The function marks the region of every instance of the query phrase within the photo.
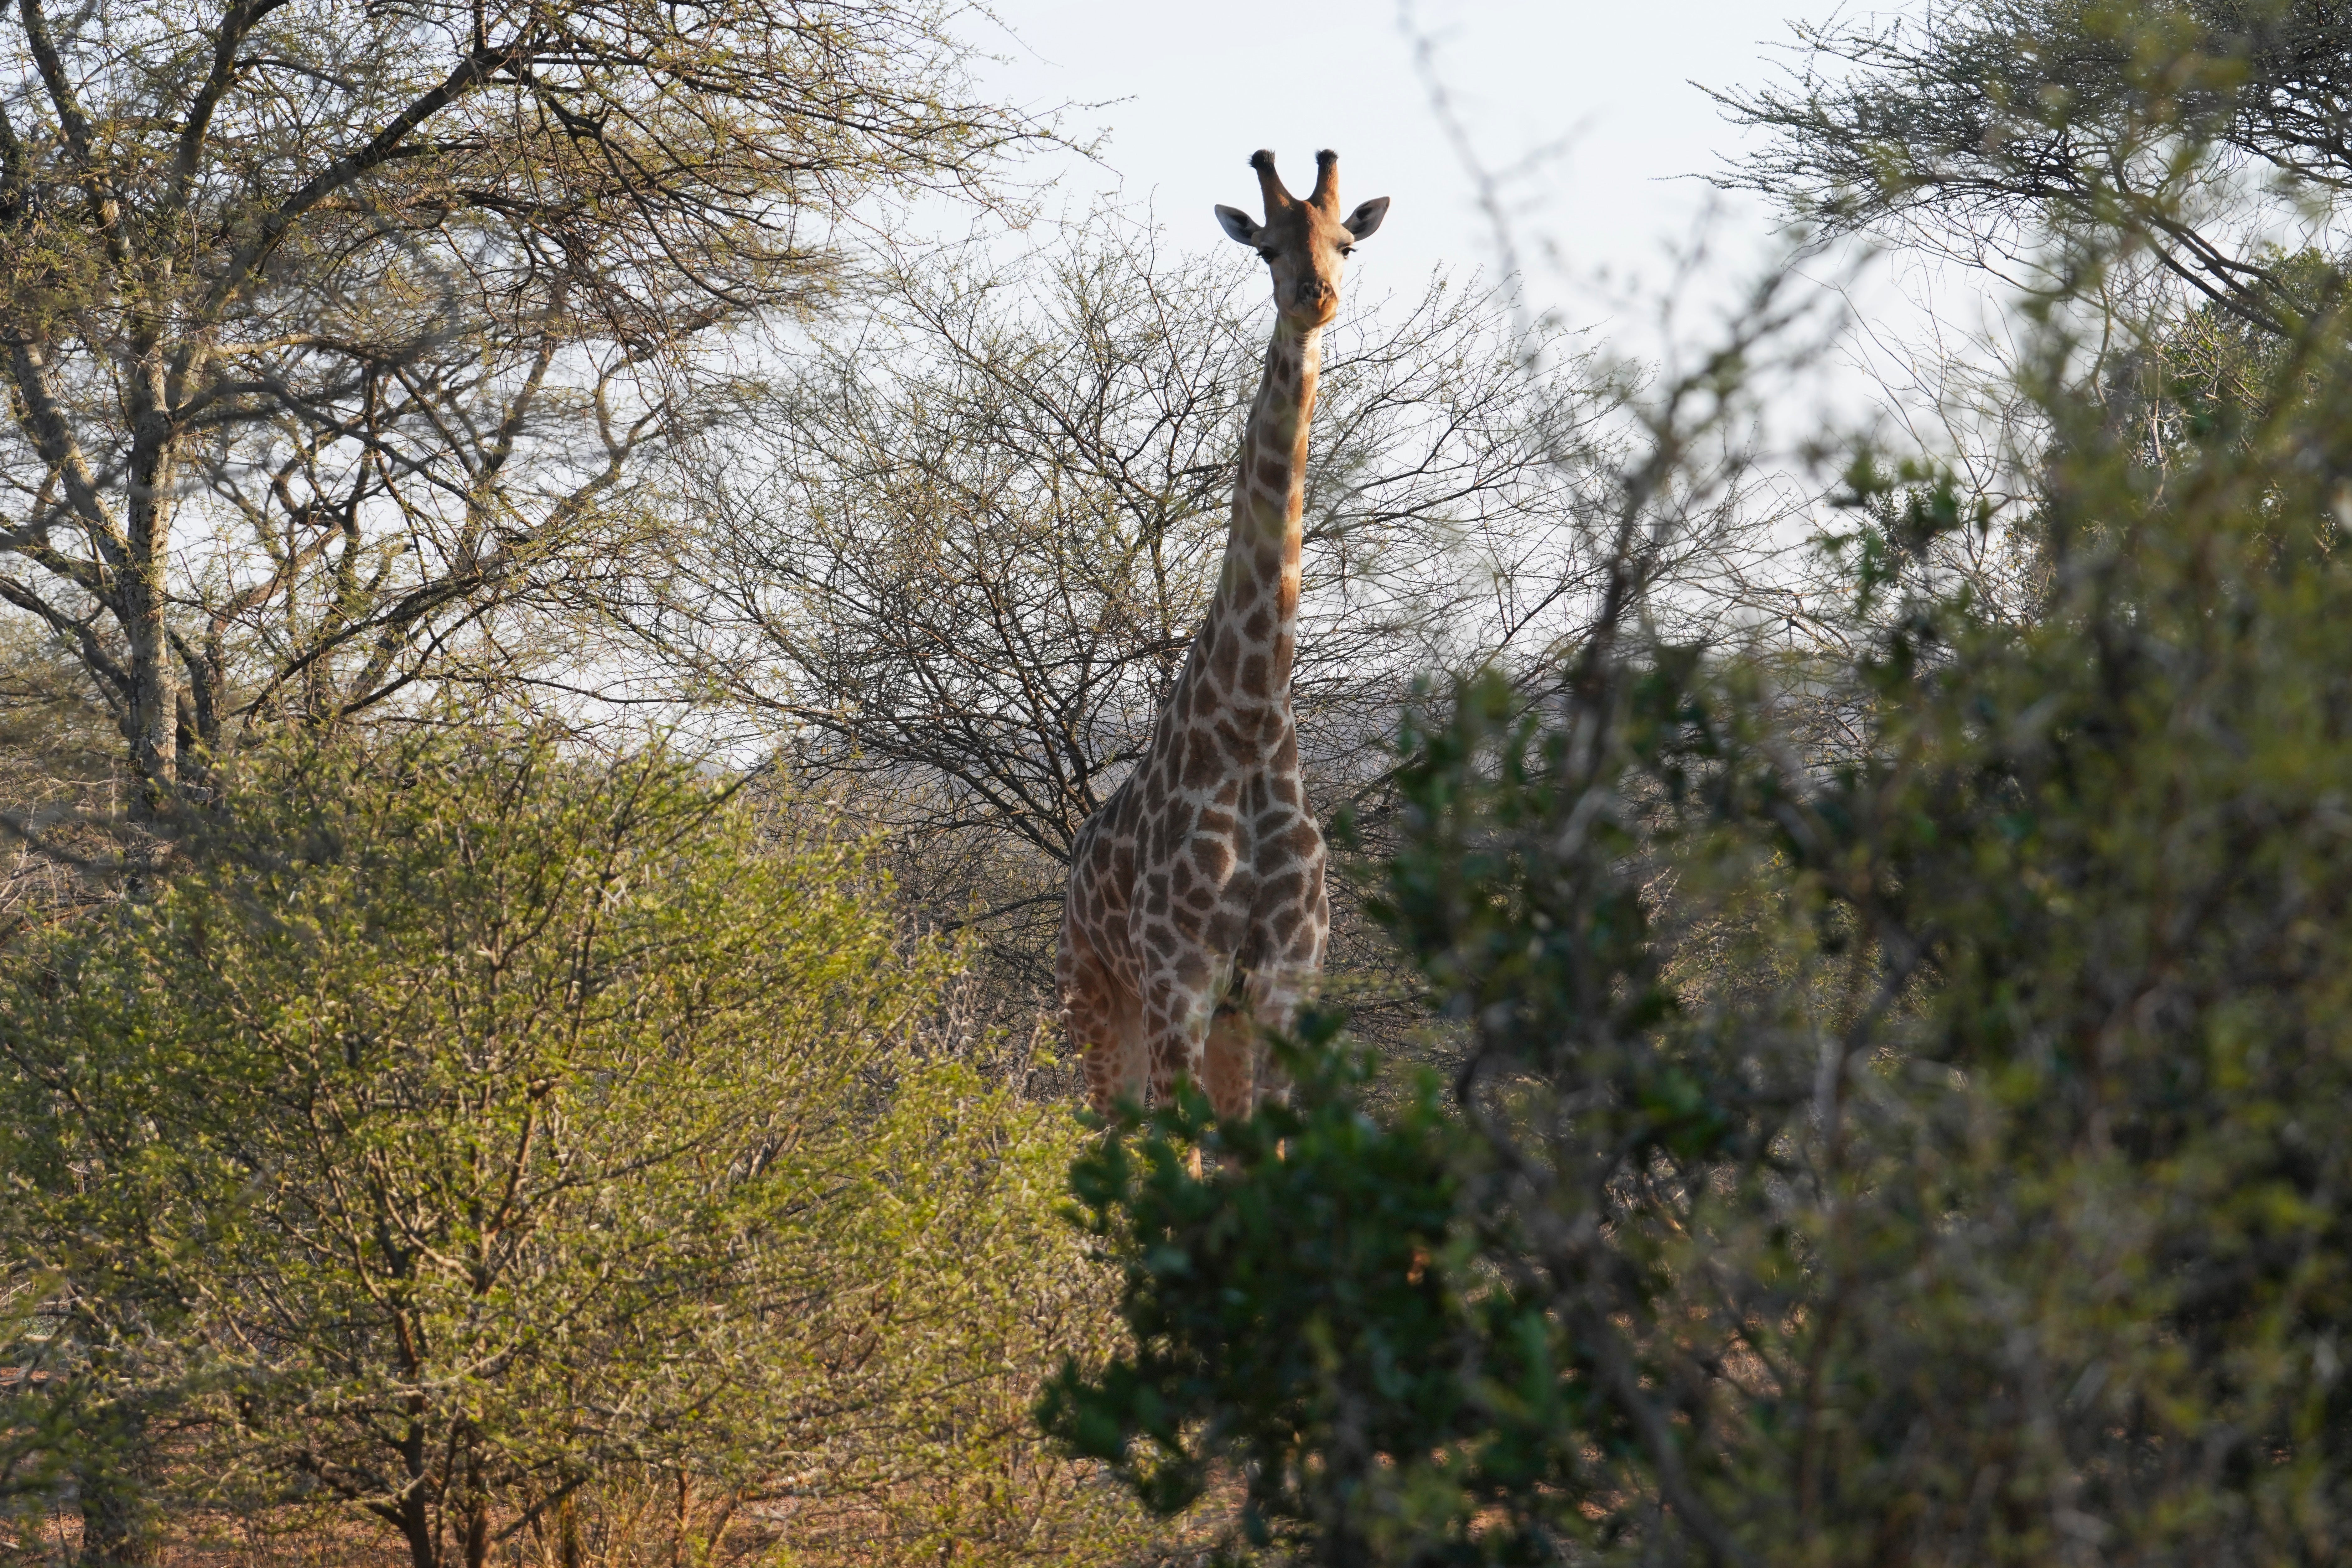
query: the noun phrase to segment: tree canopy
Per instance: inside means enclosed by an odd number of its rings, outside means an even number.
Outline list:
[[[2313,211],[2336,211],[2352,178],[2352,18],[2320,0],[2172,0],[2156,5],[2095,0],[1958,0],[1920,15],[1796,25],[1797,64],[1785,81],[1716,93],[1734,122],[1767,133],[1760,149],[1736,161],[1720,181],[1773,197],[1789,215],[1830,234],[1865,230],[1949,247],[1973,258],[2022,259],[2056,233],[2127,233],[2171,275],[2240,319],[2278,334],[2334,302],[2335,276],[2284,269],[2270,257],[2282,230],[2314,229]]]
[[[104,3],[59,14],[29,0],[0,25],[0,282],[9,407],[0,497],[0,598],[39,619],[78,658],[151,791],[170,785],[186,748],[215,748],[251,714],[332,717],[383,702],[425,676],[480,681],[501,674],[496,610],[564,602],[585,562],[608,562],[645,521],[625,487],[632,456],[676,430],[709,364],[688,345],[821,300],[839,269],[828,231],[852,203],[877,190],[981,189],[1002,158],[1039,129],[971,96],[950,8],[920,0],[729,0],[682,6],[621,0],[499,5],[243,0],[205,17],[174,6]]]
[[[1202,613],[1231,516],[1235,442],[1265,353],[1259,268],[1171,257],[1166,235],[1108,213],[1062,247],[1013,263],[909,258],[863,315],[817,326],[806,354],[674,456],[693,536],[614,616],[651,660],[650,682],[776,740],[796,775],[890,828],[909,897],[932,917],[982,931],[1008,998],[1024,1007],[1046,981],[1069,843],[1135,761]],[[1441,279],[1333,327],[1309,461],[1303,634],[1295,689],[1312,788],[1334,803],[1375,783],[1395,707],[1427,668],[1497,655],[1529,663],[1573,632],[1590,599],[1591,552],[1575,519],[1600,505],[1608,404],[1598,370],[1578,353],[1531,381],[1497,297]],[[1762,526],[1727,510],[1676,564],[1734,597],[1736,533]]]

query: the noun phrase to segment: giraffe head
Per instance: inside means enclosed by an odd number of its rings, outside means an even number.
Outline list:
[[[1260,149],[1249,160],[1259,177],[1266,216],[1262,226],[1237,208],[1220,205],[1214,209],[1224,230],[1234,240],[1252,247],[1270,264],[1277,309],[1285,320],[1302,329],[1324,326],[1336,315],[1344,259],[1356,241],[1370,236],[1381,224],[1390,202],[1385,196],[1361,204],[1344,218],[1339,217],[1335,153],[1326,150],[1317,153],[1318,175],[1312,193],[1304,202],[1291,195],[1276,172],[1274,153]]]

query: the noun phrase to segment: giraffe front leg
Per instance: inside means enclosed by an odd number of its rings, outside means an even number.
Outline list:
[[[1150,1065],[1154,1104],[1163,1107],[1172,1104],[1179,1078],[1190,1078],[1197,1081],[1203,1078],[1207,1042],[1213,1021],[1213,1004],[1225,974],[1220,972],[1215,988],[1194,972],[1210,966],[1198,963],[1181,973],[1162,973],[1147,983],[1141,1031]],[[1202,1175],[1202,1152],[1196,1144],[1186,1153],[1186,1168],[1196,1181]]]
[[[1205,1053],[1215,1002],[1230,965],[1219,966],[1197,960],[1185,965],[1163,967],[1147,978],[1142,1012],[1142,1033],[1155,1104],[1172,1104],[1175,1085],[1181,1075],[1205,1083]]]
[[[1271,1100],[1287,1104],[1289,1093],[1288,1079],[1268,1051],[1268,1032],[1287,1036],[1295,1027],[1300,1008],[1313,993],[1320,975],[1319,963],[1271,965],[1250,973],[1245,988],[1254,1026],[1249,1034],[1253,1101]]]
[[[1085,942],[1066,931],[1057,962],[1057,984],[1067,1040],[1081,1062],[1090,1104],[1098,1115],[1110,1116],[1120,1099],[1140,1103],[1145,1085],[1145,1058],[1138,1002]]]
[[[1215,1006],[1208,1029],[1204,1048],[1203,1084],[1219,1120],[1244,1118],[1254,1109],[1257,1095],[1258,1058],[1262,1052],[1259,1033],[1246,995],[1229,992]]]
[[[1323,847],[1310,822],[1307,823],[1310,843],[1303,861],[1269,879],[1269,889],[1296,888],[1295,895],[1260,909],[1255,938],[1264,960],[1249,971],[1244,990],[1255,1027],[1252,1032],[1254,1098],[1288,1103],[1288,1078],[1272,1059],[1267,1045],[1269,1032],[1286,1036],[1295,1029],[1300,1009],[1318,987],[1328,951],[1330,920]]]
[[[1091,1107],[1099,1114],[1109,1117],[1120,1101],[1141,1106],[1147,1081],[1145,1047],[1139,1025],[1139,1009],[1132,997],[1114,989],[1097,1010],[1088,1031],[1089,1044],[1083,1048],[1082,1059]]]

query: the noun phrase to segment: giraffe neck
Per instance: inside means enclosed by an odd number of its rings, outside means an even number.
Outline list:
[[[1230,635],[1240,651],[1236,682],[1223,683],[1228,705],[1244,708],[1265,703],[1286,709],[1295,654],[1301,575],[1302,522],[1307,445],[1319,372],[1320,329],[1302,331],[1278,320],[1246,426],[1227,548],[1202,641],[1206,648]]]

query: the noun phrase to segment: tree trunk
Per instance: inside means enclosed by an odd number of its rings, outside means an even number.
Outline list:
[[[140,563],[141,580],[126,584],[124,614],[132,689],[126,720],[132,763],[148,807],[159,805],[176,780],[178,710],[175,672],[166,627],[160,558]]]
[[[410,1552],[412,1568],[440,1568],[436,1533],[432,1514],[420,1486],[412,1486],[400,1504],[399,1512],[401,1532]]]
[[[572,1497],[567,1495],[559,1504],[556,1522],[559,1568],[584,1568],[578,1519]]]
[[[158,396],[135,417],[130,487],[126,559],[119,610],[126,639],[131,688],[126,723],[134,768],[148,808],[157,808],[173,789],[177,773],[179,713],[177,672],[166,619],[168,597],[164,576],[173,512],[172,489],[176,479],[176,442]]]

